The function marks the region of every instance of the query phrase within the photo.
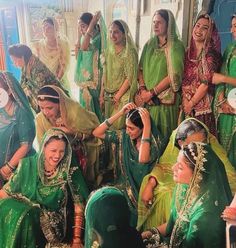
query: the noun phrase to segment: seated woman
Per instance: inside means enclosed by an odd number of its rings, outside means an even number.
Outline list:
[[[34,118],[25,95],[19,84],[12,74],[8,72],[0,72],[0,141],[0,188],[9,177],[18,165],[20,159],[24,157],[33,153],[32,145],[35,135],[35,131]]]
[[[82,176],[76,165],[71,164],[71,158],[72,150],[67,137],[61,130],[55,129],[51,129],[45,135],[42,141],[39,152],[33,156],[24,158],[21,162],[16,172],[10,180],[0,192],[0,206],[1,210],[0,217],[0,222],[5,224],[0,224],[0,247],[5,248],[28,247],[26,248],[44,247],[47,242],[49,247],[62,247],[62,244],[72,244],[72,247],[82,248],[82,240],[83,218],[84,204],[88,195],[88,191]],[[74,228],[72,232],[72,225]]]
[[[137,229],[131,227],[129,223],[129,218],[130,214],[128,205],[125,197],[122,192],[118,189],[114,187],[103,187],[92,194],[87,203],[85,211],[86,226],[85,231],[85,248],[97,247],[102,248],[119,248],[123,247],[136,248],[143,248],[145,247],[142,241],[141,235],[135,230]]]
[[[100,124],[95,114],[84,109],[83,109],[79,103],[67,97],[61,89],[55,86],[49,85],[39,89],[37,98],[39,107],[41,111],[36,117],[36,131],[37,139],[39,143],[42,141],[43,136],[47,130],[53,127],[59,128],[66,133],[72,146],[73,152],[73,161],[79,163],[84,174],[89,183],[94,184],[95,178],[97,174],[98,155],[98,151],[100,143],[97,139],[92,136],[92,130]]]
[[[159,162],[153,169],[151,173],[144,178],[140,191],[138,206],[138,229],[143,230],[150,228],[153,226],[157,226],[165,222],[169,219],[172,194],[175,186],[172,174],[172,167],[175,163],[181,146],[197,141],[205,143],[209,143],[211,147],[223,163],[225,167],[232,191],[236,193],[236,172],[234,168],[227,157],[226,151],[222,147],[217,140],[216,137],[211,134],[206,126],[198,120],[193,118],[185,119],[172,134],[169,142],[165,151],[161,157]]]
[[[17,44],[9,47],[8,51],[15,66],[22,69],[21,79],[20,83],[27,97],[32,108],[37,114],[39,111],[37,100],[37,94],[39,89],[45,85],[53,84],[59,86],[57,87],[62,87],[61,83],[60,83],[56,77],[40,59],[34,55],[29,47],[23,44]]]
[[[173,196],[171,208],[171,215],[168,223],[160,226],[149,231],[142,233],[143,238],[148,239],[144,241],[148,247],[167,247],[190,248],[220,248],[225,247],[225,226],[224,221],[219,217],[226,205],[228,205],[232,198],[231,192],[224,168],[223,163],[213,151],[210,146],[202,143],[196,142],[188,145],[182,148],[178,155],[177,162],[173,167],[173,179],[177,184]],[[161,246],[148,246],[148,243],[156,243],[157,245],[160,240]],[[164,236],[164,240],[162,242],[162,236]]]
[[[92,132],[94,136],[105,140],[112,148],[115,160],[114,179],[115,184],[120,185],[121,189],[125,192],[131,212],[132,212],[131,219],[132,226],[135,226],[137,221],[137,204],[139,191],[143,178],[152,170],[153,166],[159,158],[161,151],[161,142],[159,133],[151,126],[151,121],[148,110],[141,108],[136,108],[135,103],[128,103],[117,113],[105,121]],[[108,131],[107,129],[116,121],[125,115],[126,113],[126,129],[119,131]]]

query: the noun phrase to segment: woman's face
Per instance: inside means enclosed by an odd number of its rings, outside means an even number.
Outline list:
[[[231,32],[234,39],[235,41],[236,39],[236,18],[235,16],[232,20],[231,25]]]
[[[55,38],[55,36],[56,34],[54,25],[49,24],[51,23],[45,22],[44,22],[42,27],[43,31],[43,35],[48,38]]]
[[[168,29],[167,23],[164,18],[160,17],[162,16],[158,14],[156,14],[153,19],[153,30],[156,36],[160,37],[164,37],[167,36],[167,27]]]
[[[44,148],[45,166],[45,167],[56,168],[60,162],[63,158],[65,153],[66,145],[64,141],[62,140],[57,140],[52,138],[46,145]]]
[[[85,35],[87,31],[88,27],[87,23],[86,25],[82,20],[79,20],[78,23],[79,30],[82,35]]]
[[[133,124],[130,120],[131,119],[126,119],[126,132],[130,137],[131,140],[134,140],[140,137],[141,137],[142,133],[142,129],[141,129]]]
[[[209,20],[205,18],[202,18],[198,20],[193,29],[193,31],[192,36],[195,42],[204,43],[205,39],[206,39],[209,28]]]
[[[50,101],[46,100],[41,101],[40,99],[38,102],[38,104],[40,108],[40,110],[43,114],[49,121],[52,120],[50,121],[55,121],[58,117],[60,114],[60,108],[58,103],[54,103]]]
[[[184,155],[182,151],[180,151],[178,156],[176,164],[172,167],[173,173],[173,180],[177,183],[186,184],[190,184],[191,179],[193,174],[193,171],[188,164]]]
[[[122,45],[124,43],[125,39],[125,35],[119,28],[115,23],[113,23],[110,28],[110,37],[111,41],[115,44],[113,45]]]
[[[11,55],[10,56],[13,63],[16,67],[23,68],[25,65],[24,58],[23,57],[19,58],[15,56]]]

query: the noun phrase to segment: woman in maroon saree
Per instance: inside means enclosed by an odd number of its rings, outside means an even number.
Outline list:
[[[215,119],[211,107],[214,95],[214,86],[212,83],[212,78],[215,72],[219,70],[221,65],[220,40],[215,24],[209,15],[200,15],[198,18],[193,28],[191,42],[190,40],[190,45],[185,54],[184,71],[182,86],[182,108],[184,112],[185,118],[189,116],[194,117],[204,123],[209,129],[212,134],[216,135],[216,130]]]

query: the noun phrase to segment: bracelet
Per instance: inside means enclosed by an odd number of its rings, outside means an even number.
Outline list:
[[[151,96],[156,96],[156,94],[153,88],[152,90],[151,88],[150,93],[153,95]]]
[[[158,92],[156,88],[154,87],[153,89],[155,93],[155,95],[158,95]]]
[[[146,143],[151,143],[151,139],[149,138],[141,138],[141,144]]]
[[[12,172],[16,169],[9,163],[11,162],[6,162],[6,165]]]
[[[108,128],[112,126],[112,125],[108,120],[107,118],[104,122]]]

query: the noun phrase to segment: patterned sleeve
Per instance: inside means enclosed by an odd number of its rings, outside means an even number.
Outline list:
[[[199,68],[199,78],[200,82],[205,84],[209,84],[212,82],[212,78],[214,73],[219,71],[221,63],[221,55],[217,53],[214,51],[209,51],[209,52],[206,56],[206,58],[202,60],[201,66]]]

